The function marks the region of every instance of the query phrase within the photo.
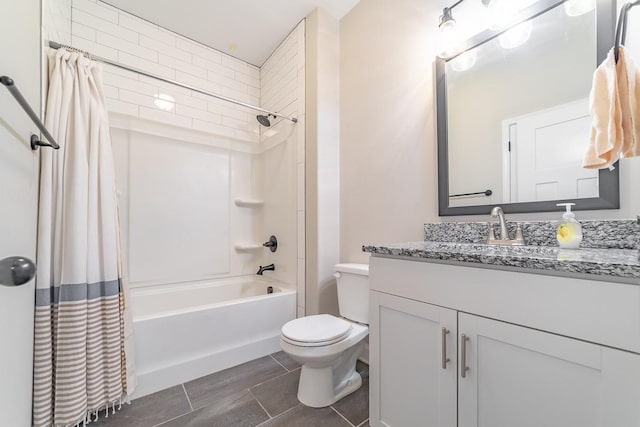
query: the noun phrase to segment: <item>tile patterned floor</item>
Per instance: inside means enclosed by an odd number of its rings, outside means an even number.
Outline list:
[[[295,427],[368,427],[368,393],[369,389],[368,366],[360,361],[357,367],[363,379],[363,387],[328,408],[315,409],[300,404],[297,399],[297,390],[301,366],[282,352],[279,352],[137,399],[130,405],[124,405],[120,412],[107,418],[102,417],[92,426],[101,427]]]

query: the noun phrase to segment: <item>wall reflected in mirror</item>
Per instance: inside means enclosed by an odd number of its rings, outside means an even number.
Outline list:
[[[479,195],[449,197],[449,207],[577,199],[598,197],[598,171],[582,169],[581,162],[589,140],[590,124],[588,100],[593,72],[597,65],[596,10],[576,16],[570,16],[563,5],[558,6],[453,59],[446,62],[448,166],[449,196],[479,192]],[[485,190],[491,190],[491,196],[485,196]]]

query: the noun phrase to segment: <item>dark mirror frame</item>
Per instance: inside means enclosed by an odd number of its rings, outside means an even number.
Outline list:
[[[499,31],[487,30],[464,42],[456,52],[446,60],[437,57],[435,62],[436,74],[438,170],[438,199],[440,216],[468,215],[489,214],[493,205],[480,205],[453,207],[449,207],[449,173],[448,154],[446,62],[467,51],[493,39],[508,29],[504,29]],[[614,170],[604,169],[599,171],[599,197],[568,200],[561,200],[513,203],[505,203],[500,205],[505,213],[525,213],[558,211],[557,202],[570,202],[577,203],[573,210],[587,210],[616,209],[620,208],[619,191],[619,165],[617,161]],[[596,0],[596,19],[597,65],[603,61],[614,44],[614,33],[616,17],[616,0]],[[553,0],[541,0],[521,12],[514,25],[542,14],[553,8],[561,5],[565,1]]]

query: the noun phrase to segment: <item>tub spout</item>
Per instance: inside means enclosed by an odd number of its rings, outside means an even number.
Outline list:
[[[275,271],[275,267],[274,264],[269,264],[271,265],[263,266],[259,266],[259,269],[256,274],[259,275],[263,275],[263,272],[266,271]]]

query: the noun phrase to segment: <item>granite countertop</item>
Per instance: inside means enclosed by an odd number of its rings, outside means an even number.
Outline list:
[[[376,254],[427,260],[467,263],[495,266],[543,270],[546,274],[563,273],[591,275],[593,279],[625,279],[620,281],[640,284],[640,266],[639,251],[635,249],[597,248],[584,248],[573,250],[547,246],[492,246],[476,243],[463,243],[425,241],[394,244],[366,245],[362,247],[363,251]]]

